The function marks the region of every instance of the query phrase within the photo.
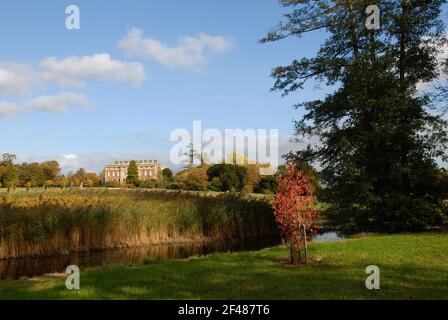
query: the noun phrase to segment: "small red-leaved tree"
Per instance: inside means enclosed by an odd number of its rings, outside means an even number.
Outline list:
[[[280,228],[282,237],[290,248],[290,259],[292,264],[296,264],[301,262],[302,253],[305,253],[306,261],[308,260],[307,251],[307,243],[317,231],[318,228],[316,222],[319,214],[313,207],[315,200],[311,187],[302,171],[298,170],[294,164],[288,164],[287,175],[282,175],[277,178],[277,191],[275,195],[275,199],[272,206],[275,212],[275,219]]]

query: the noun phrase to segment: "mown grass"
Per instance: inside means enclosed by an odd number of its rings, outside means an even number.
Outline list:
[[[311,243],[310,248],[311,257],[322,260],[310,265],[292,266],[282,263],[288,251],[282,247],[271,248],[255,252],[226,253],[173,261],[156,261],[147,265],[81,270],[81,290],[71,291],[65,288],[64,279],[18,280],[0,281],[0,299],[448,299],[448,234],[438,233],[420,234],[386,235],[338,241],[333,243]],[[365,268],[372,264],[377,265],[381,272],[381,290],[367,290],[365,286]]]
[[[8,194],[4,193],[0,200],[0,258],[63,254],[73,251],[79,251],[151,244],[164,242],[191,241],[210,239],[230,239],[253,238],[278,234],[278,229],[274,221],[273,212],[267,200],[245,197],[234,194],[217,194],[213,195],[178,192],[127,190],[84,190],[35,190],[28,192],[19,191]]]

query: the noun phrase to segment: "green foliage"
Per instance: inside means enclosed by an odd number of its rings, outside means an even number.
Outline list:
[[[166,168],[162,170],[162,174],[169,182],[172,179],[173,175],[173,173],[171,169],[167,168]]]
[[[166,186],[169,188],[178,188],[188,190],[194,190],[203,191],[207,190],[218,191],[226,191],[252,193],[260,178],[259,173],[259,166],[255,165],[217,164],[216,165],[195,167],[182,170],[176,175],[175,180],[178,184]]]
[[[275,68],[271,74],[276,80],[273,88],[287,94],[302,88],[309,79],[324,80],[328,85],[338,84],[334,92],[319,100],[305,102],[296,106],[305,109],[305,116],[294,124],[299,141],[305,137],[320,142],[287,156],[288,161],[311,163],[317,162],[322,166],[319,175],[325,187],[321,192],[322,200],[330,204],[326,213],[328,221],[345,233],[368,231],[392,232],[405,231],[416,231],[448,223],[448,217],[437,187],[439,171],[434,158],[445,156],[447,143],[447,122],[431,109],[431,97],[417,91],[417,84],[433,81],[438,75],[437,53],[444,41],[443,25],[439,18],[443,1],[382,1],[377,3],[382,14],[380,30],[368,30],[365,26],[365,12],[366,2],[350,0],[345,2],[319,1],[320,6],[315,6],[314,1],[287,2],[292,8],[285,22],[266,36],[262,42],[277,41],[289,36],[300,37],[304,34],[318,30],[327,30],[328,37],[314,57],[294,60],[290,65]]]
[[[171,182],[173,183],[169,183],[166,187],[167,189],[172,190],[178,190],[185,189],[184,185],[182,184],[184,183],[175,182]]]
[[[19,175],[15,166],[12,161],[16,158],[15,155],[9,154],[5,153],[7,154],[3,154],[3,160],[0,164],[0,183],[1,185],[9,190],[17,186],[18,182]]]
[[[179,172],[175,177],[175,181],[179,183],[182,188],[188,190],[204,191],[208,189],[208,178],[206,169],[203,167],[192,167],[194,168],[189,168]]]
[[[31,163],[24,163],[13,165],[15,169],[9,168],[8,171],[8,175],[12,176],[12,182],[7,179],[7,181],[2,182],[3,176],[9,165],[13,163],[11,159],[15,159],[15,156],[10,154],[6,154],[2,156],[4,160],[0,162],[0,182],[6,187],[8,183],[10,187],[17,186],[29,188],[34,187],[54,187],[58,186],[63,188],[71,184],[75,186],[80,186],[81,182],[85,186],[91,187],[100,185],[101,183],[100,179],[96,173],[91,173],[81,168],[74,173],[68,173],[67,176],[61,175],[61,170],[58,161],[47,161],[40,163],[35,162]],[[13,173],[14,169],[18,174]]]
[[[19,176],[19,185],[23,186],[30,183],[34,186],[44,186],[48,180],[52,180],[54,185],[59,184],[59,180],[61,175],[60,168],[58,162],[54,161],[47,161],[42,163],[23,163],[16,166]]]
[[[117,188],[122,186],[119,181],[109,181],[106,183],[106,187],[111,188]]]
[[[241,185],[241,181],[239,180],[237,175],[233,172],[223,172],[219,177],[222,183],[222,191],[239,191]]]
[[[139,181],[138,170],[137,164],[135,160],[131,160],[133,161],[130,161],[127,172],[127,178],[126,180],[127,184],[131,185],[132,186],[137,186],[139,185]]]
[[[42,186],[44,183],[45,179],[42,168],[39,163],[23,163],[19,165],[18,164],[17,168],[19,175],[19,179],[21,184],[31,184],[31,186]]]
[[[260,166],[257,164],[245,164],[246,172],[243,183],[244,183],[242,190],[243,193],[253,193],[260,180]]]
[[[152,189],[157,187],[157,182],[158,181],[150,179],[152,180],[143,180],[139,182],[139,187],[142,188],[147,188]]]
[[[53,180],[59,177],[60,175],[60,167],[58,162],[56,161],[48,161],[40,164],[40,166],[42,169],[43,176],[44,180]]]
[[[213,177],[210,182],[209,188],[211,189],[209,190],[215,191],[217,192],[222,190],[223,189],[223,185],[220,178],[218,177]]]
[[[18,174],[16,169],[14,165],[12,163],[6,165],[6,169],[1,179],[2,185],[7,188],[12,188],[16,186],[18,182]]]
[[[15,154],[5,153],[3,154],[2,155],[2,162],[5,163],[13,163],[17,158]]]
[[[213,189],[218,189],[221,191],[241,191],[243,187],[247,171],[246,167],[233,164],[218,164],[208,167],[207,173],[209,180],[213,182]],[[220,178],[218,180],[213,178]]]
[[[276,180],[275,176],[265,176],[261,178],[259,183],[255,189],[256,194],[257,193],[268,194],[275,194],[276,190]]]

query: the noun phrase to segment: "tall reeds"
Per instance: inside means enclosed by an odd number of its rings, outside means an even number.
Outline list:
[[[192,193],[157,191],[121,190],[66,190],[68,191],[19,193],[3,197],[0,201],[0,258],[6,258],[32,256],[48,256],[76,251],[97,250],[169,242],[238,239],[278,235],[270,204],[264,199],[255,199],[229,194],[204,195]]]

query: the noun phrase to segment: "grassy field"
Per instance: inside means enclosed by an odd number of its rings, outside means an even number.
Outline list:
[[[412,234],[377,236],[346,240],[330,243],[311,243],[310,252],[313,258],[321,261],[308,265],[294,266],[284,265],[287,249],[282,247],[271,248],[255,252],[226,253],[173,261],[155,261],[147,265],[81,270],[81,288],[78,292],[65,289],[64,278],[53,279],[43,278],[30,280],[0,281],[0,299],[7,299],[448,299],[448,233],[426,233],[424,234]],[[365,267],[372,264],[377,265],[381,272],[381,290],[367,290],[364,283],[366,278]]]

